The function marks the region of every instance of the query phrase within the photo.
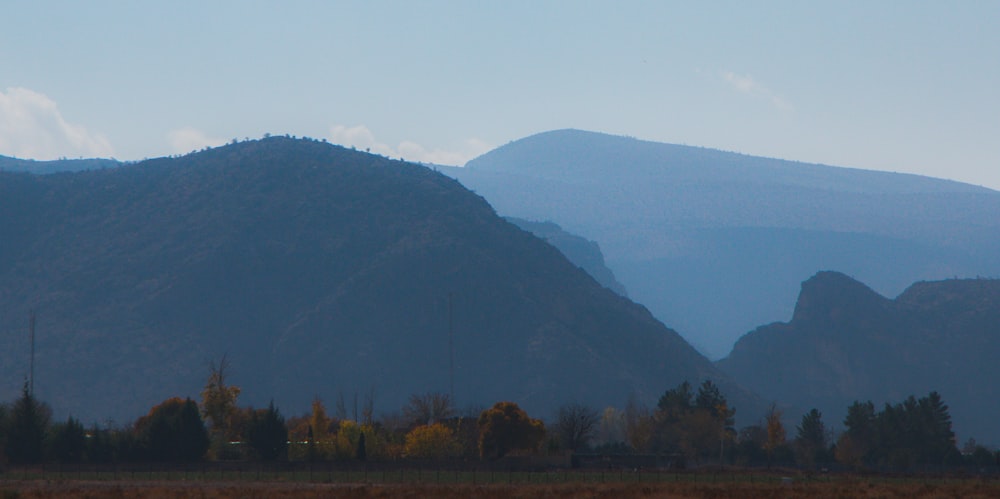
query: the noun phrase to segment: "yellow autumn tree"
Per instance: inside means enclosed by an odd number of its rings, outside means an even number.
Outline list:
[[[355,457],[360,438],[363,433],[362,426],[351,420],[342,420],[339,424],[335,442],[335,454],[338,459],[350,459]]]
[[[227,384],[227,372],[229,365],[226,356],[223,356],[217,366],[214,361],[209,365],[210,372],[201,396],[200,412],[202,416],[209,424],[212,456],[216,458],[224,457],[227,442],[236,437],[234,430],[234,418],[237,411],[236,401],[241,392],[239,386],[231,386]]]
[[[406,435],[404,450],[405,456],[411,458],[438,459],[456,456],[460,453],[460,447],[451,429],[439,423],[417,426]]]
[[[768,456],[768,466],[770,466],[772,460],[776,449],[786,444],[786,431],[781,421],[782,413],[773,403],[766,417],[766,422],[767,440],[764,446]]]
[[[307,441],[307,459],[311,461],[329,459],[334,453],[335,443],[329,433],[329,429],[331,422],[331,418],[327,415],[326,410],[320,398],[316,396],[312,403],[310,416],[308,420]]]

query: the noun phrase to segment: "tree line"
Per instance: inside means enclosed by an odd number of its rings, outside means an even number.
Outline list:
[[[401,410],[374,418],[374,392],[368,394],[359,411],[355,395],[352,415],[341,395],[332,415],[318,396],[304,415],[286,418],[272,401],[265,409],[238,405],[241,388],[228,383],[226,359],[212,365],[199,401],[174,397],[163,401],[133,423],[120,428],[85,427],[74,418],[52,423],[50,407],[34,398],[26,383],[18,400],[0,407],[0,463],[27,464],[46,462],[74,463],[185,462],[205,460],[376,461],[431,459],[496,460],[508,455],[597,454],[637,454],[671,456],[676,463],[764,466],[828,467],[835,464],[856,469],[887,467],[906,470],[919,465],[998,464],[1000,455],[971,441],[958,451],[947,406],[936,392],[876,410],[872,402],[856,402],[848,408],[843,432],[836,437],[828,430],[818,409],[807,411],[790,437],[783,424],[781,411],[774,406],[757,423],[737,430],[734,426],[735,410],[712,381],[703,381],[696,389],[686,381],[664,392],[653,409],[631,396],[622,409],[608,407],[602,411],[577,403],[562,405],[548,425],[530,416],[515,403],[506,401],[459,414],[448,395],[438,393],[414,394]]]

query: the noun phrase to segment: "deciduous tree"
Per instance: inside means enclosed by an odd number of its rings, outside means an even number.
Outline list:
[[[535,450],[545,437],[545,426],[540,420],[532,419],[516,404],[512,402],[498,402],[493,407],[482,412],[477,422],[480,432],[479,446],[481,457],[499,458],[515,450]]]
[[[767,439],[764,447],[768,455],[768,467],[772,463],[776,452],[779,448],[785,445],[786,439],[786,432],[782,422],[781,423],[782,412],[778,409],[775,404],[772,404],[766,416],[766,423]]]
[[[227,379],[229,364],[226,356],[223,356],[217,366],[214,361],[210,363],[208,379],[202,392],[201,411],[209,426],[212,446],[217,456],[221,453],[228,441],[235,438],[234,429],[234,417],[237,410],[237,400],[241,392],[240,387],[227,384]]]
[[[439,423],[418,426],[406,434],[404,452],[407,457],[414,458],[433,458],[437,459],[456,456],[460,453],[460,448],[451,429]]]
[[[640,453],[644,453],[648,451],[650,447],[656,427],[654,418],[647,407],[632,393],[626,403],[622,415],[624,426],[626,441],[633,451]]]
[[[422,425],[432,425],[454,416],[455,410],[449,395],[435,392],[429,392],[421,395],[411,395],[407,404],[403,409],[403,413],[409,425],[413,426]]]
[[[596,431],[600,419],[597,411],[590,407],[577,403],[571,403],[562,406],[558,409],[555,429],[556,435],[562,448],[574,451],[580,451],[588,446]]]

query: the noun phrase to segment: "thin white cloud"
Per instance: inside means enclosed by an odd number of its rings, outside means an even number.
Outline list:
[[[721,74],[723,78],[736,91],[769,101],[772,105],[783,111],[791,111],[795,109],[788,101],[765,86],[756,81],[751,75],[740,75],[730,71],[726,71]]]
[[[398,157],[399,155],[394,149],[386,144],[380,143],[376,140],[373,133],[365,125],[359,125],[351,127],[340,125],[334,125],[330,131],[330,137],[332,142],[346,146],[364,150],[377,154],[388,156],[394,156]]]
[[[396,157],[415,162],[462,166],[469,160],[492,149],[492,146],[479,139],[473,138],[464,141],[460,150],[447,150],[436,148],[429,149],[412,141],[404,140],[394,147],[378,141],[370,129],[363,125],[350,126],[336,125],[330,128],[330,140],[335,143],[390,157]]]
[[[756,88],[759,88],[758,85],[750,75],[738,75],[732,72],[725,72],[723,76],[734,88],[743,93],[753,93]]]
[[[101,134],[89,131],[85,127],[67,122],[61,114],[55,101],[45,95],[26,88],[13,87],[0,92],[0,154],[32,159],[47,160],[62,157],[111,157],[114,153],[109,141]]]
[[[174,153],[183,154],[194,151],[200,150],[207,147],[215,147],[225,144],[226,140],[219,138],[209,136],[205,133],[193,127],[186,127],[168,132],[167,139]]]

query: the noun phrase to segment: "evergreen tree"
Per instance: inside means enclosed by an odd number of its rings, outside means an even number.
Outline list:
[[[658,452],[676,453],[680,452],[691,458],[718,458],[722,461],[727,442],[735,441],[736,432],[733,427],[735,410],[728,407],[727,401],[717,386],[711,380],[705,380],[699,387],[696,395],[692,394],[690,384],[686,381],[664,393],[659,401],[655,418],[656,425],[653,449]]]
[[[934,391],[918,401],[919,408],[924,430],[923,440],[924,446],[923,460],[930,464],[954,462],[958,458],[954,432],[952,430],[952,425],[948,407],[943,401],[938,392]]]
[[[367,454],[365,433],[363,432],[359,435],[357,447],[355,455],[356,459],[360,461],[365,461],[367,458]]]
[[[717,413],[719,406],[726,404],[726,400],[721,393],[717,386],[710,380],[705,380],[699,387],[695,400],[695,407],[701,409],[712,411],[713,414]]]
[[[29,391],[26,381],[22,390],[22,395],[14,404],[10,412],[8,428],[8,433],[4,450],[7,457],[12,463],[25,464],[41,462],[44,456],[44,439],[48,429],[51,412],[47,406],[37,401]]]
[[[155,461],[194,461],[202,458],[209,448],[209,437],[197,405],[193,400],[174,397],[152,408],[149,414],[136,421],[135,430],[141,455],[147,459]]]
[[[657,406],[658,411],[670,416],[679,416],[691,410],[693,403],[693,397],[690,383],[686,380],[677,387],[666,391],[659,400]]]
[[[86,460],[93,463],[108,463],[113,462],[115,455],[115,449],[112,441],[111,430],[105,429],[99,429],[96,424],[90,430],[90,438],[86,440],[85,457]]]
[[[847,432],[870,441],[874,436],[874,426],[875,416],[874,405],[871,401],[863,402],[855,401],[852,405],[848,407],[844,422]]]
[[[876,429],[874,404],[870,401],[863,402],[855,401],[849,406],[843,423],[846,430],[837,442],[836,455],[838,462],[856,467],[871,463],[877,445],[876,441],[877,433]]]
[[[872,402],[862,403],[856,402],[849,407],[845,423],[848,429],[837,443],[837,459],[843,463],[856,465],[876,463],[904,470],[915,465],[939,465],[959,462],[961,457],[957,450],[948,407],[937,392],[931,392],[928,396],[918,399],[911,395],[902,402],[894,405],[886,404],[882,412],[874,413]]]
[[[803,416],[800,424],[797,428],[797,435],[795,441],[795,449],[800,463],[809,466],[827,461],[827,447],[826,432],[821,413],[814,408]]]
[[[48,447],[48,455],[50,460],[65,463],[75,463],[83,461],[87,444],[85,431],[83,425],[71,416],[65,423],[56,425],[52,428],[50,441]]]
[[[248,443],[261,459],[268,461],[277,460],[286,456],[288,440],[288,430],[283,417],[275,406],[272,400],[266,410],[254,411],[248,430]]]
[[[7,437],[9,430],[9,411],[7,405],[0,403],[0,463],[6,462],[5,453]]]

